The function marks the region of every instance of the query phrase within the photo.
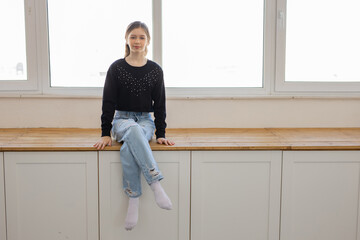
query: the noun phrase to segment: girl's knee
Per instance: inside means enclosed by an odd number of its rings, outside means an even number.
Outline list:
[[[136,138],[143,137],[143,133],[141,127],[138,125],[132,125],[132,127],[131,125],[127,131],[126,135],[128,135],[128,137],[134,137]]]
[[[143,131],[143,133],[146,139],[149,141],[153,138],[155,130],[155,127],[153,127],[149,125],[143,125],[145,126],[141,126],[141,127]]]

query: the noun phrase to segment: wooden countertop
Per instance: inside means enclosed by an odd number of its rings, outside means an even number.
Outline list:
[[[206,129],[167,129],[167,138],[171,139],[177,143],[173,146],[166,146],[157,144],[154,138],[150,143],[151,149],[162,151],[199,150],[360,150],[360,128],[278,128],[246,129],[238,128],[234,129],[208,128]],[[0,151],[97,151],[92,145],[99,139],[100,133],[100,129],[85,129],[37,128],[15,129],[0,129]],[[118,151],[122,145],[114,141],[113,146],[104,148],[105,150]]]

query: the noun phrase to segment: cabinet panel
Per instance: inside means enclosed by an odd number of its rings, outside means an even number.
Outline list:
[[[161,239],[182,240],[189,239],[189,223],[190,201],[190,152],[184,151],[154,151],[154,156],[164,177],[161,183],[173,203],[173,209],[169,211],[161,209],[156,205],[153,193],[142,175],[142,190],[143,194],[140,198],[140,205],[139,220],[137,226],[131,231],[124,230],[124,222],[127,211],[128,198],[123,191],[122,184],[122,171],[119,152],[107,151],[100,151],[99,156],[100,194],[100,231],[101,235],[100,239],[105,240],[132,239],[136,240],[140,239],[155,240]]]
[[[97,161],[97,152],[8,152],[4,154],[5,168],[6,198],[8,240],[38,240],[61,239],[94,240],[98,238],[98,194]]]
[[[282,195],[281,240],[330,240],[349,239],[353,240],[360,239],[359,230],[359,209],[360,151],[285,151],[284,155]]]
[[[3,159],[3,152],[0,152],[0,240],[6,240],[6,233],[5,214],[5,201],[4,182],[4,178]]]
[[[281,151],[218,151],[199,151],[192,153],[192,185],[191,200],[192,204],[191,211],[191,232],[192,240],[216,240],[221,239],[234,240],[242,239],[261,240],[265,239],[274,240],[279,240],[280,195],[281,175]]]

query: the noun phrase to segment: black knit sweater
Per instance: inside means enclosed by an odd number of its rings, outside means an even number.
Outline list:
[[[129,65],[123,58],[114,62],[109,68],[106,78],[103,93],[103,100],[101,122],[102,136],[110,136],[110,132],[112,127],[112,122],[115,110],[138,112],[154,112],[156,131],[156,138],[165,138],[166,119],[165,90],[163,76],[163,72],[160,66],[156,63],[150,60],[142,67],[136,67]]]

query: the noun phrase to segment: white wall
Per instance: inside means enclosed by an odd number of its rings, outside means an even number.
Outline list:
[[[360,99],[338,99],[270,98],[260,99],[215,100],[192,100],[169,99],[167,103],[168,116],[167,121],[169,128],[200,128],[213,127],[236,128],[304,127],[360,127]],[[100,128],[101,98],[48,98],[44,97],[10,98],[2,97],[0,101],[0,128],[48,127]]]

